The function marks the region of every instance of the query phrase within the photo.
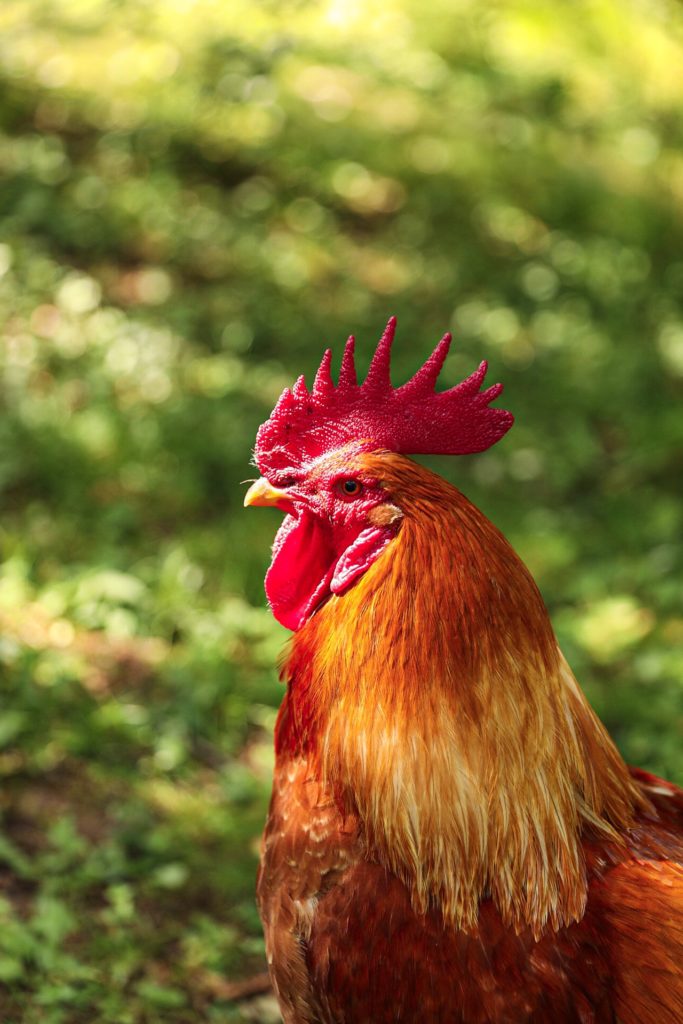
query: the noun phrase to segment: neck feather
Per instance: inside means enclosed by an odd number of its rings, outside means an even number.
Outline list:
[[[409,460],[391,456],[382,463],[384,478],[405,516],[397,536],[357,585],[340,598],[333,598],[296,634],[283,672],[290,683],[275,737],[280,757],[304,753],[362,821],[369,852],[409,885],[417,909],[438,904],[447,919],[464,929],[475,925],[481,898],[492,897],[508,925],[540,931],[548,924],[556,928],[582,917],[587,896],[582,837],[587,832],[615,839],[630,823],[638,796],[619,753],[584,697],[558,649],[543,601],[530,575],[500,532],[454,488]]]

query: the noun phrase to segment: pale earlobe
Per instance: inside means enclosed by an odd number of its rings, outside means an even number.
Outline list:
[[[393,504],[385,503],[371,509],[367,516],[368,522],[376,526],[388,526],[398,522],[403,516],[402,510]]]

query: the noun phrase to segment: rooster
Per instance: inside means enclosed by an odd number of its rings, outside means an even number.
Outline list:
[[[390,352],[396,324],[391,318],[362,385],[357,384],[352,337],[346,346],[336,387],[326,351],[310,394],[302,377],[284,393],[258,433],[255,454],[262,476],[248,491],[244,505],[275,506],[287,514],[275,540],[265,587],[274,616],[294,633],[282,667],[287,687],[275,730],[276,765],[257,886],[272,982],[286,1024],[566,1024],[681,1024],[683,1020],[683,791],[645,772],[628,768],[586,700],[557,645],[545,606],[531,575],[501,533],[456,489],[406,455],[482,452],[500,439],[513,423],[511,413],[490,406],[503,387],[481,389],[487,363],[453,389],[434,391],[451,339],[447,334],[412,380],[395,390],[390,381]]]

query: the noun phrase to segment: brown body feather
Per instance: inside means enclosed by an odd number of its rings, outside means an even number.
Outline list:
[[[635,776],[653,810],[639,813],[624,845],[607,842],[583,844],[587,867],[587,906],[581,921],[535,938],[528,927],[518,932],[506,925],[491,898],[482,900],[476,926],[468,932],[451,927],[435,905],[424,914],[415,912],[408,887],[370,857],[358,819],[339,813],[333,794],[308,777],[303,761],[278,769],[259,880],[259,900],[264,922],[272,976],[287,1024],[387,1024],[398,1021],[408,1024],[674,1024],[683,1020],[683,867],[683,794],[655,779]]]
[[[633,778],[585,699],[557,648],[545,608],[533,580],[501,534],[453,487],[399,455],[362,455],[359,466],[380,478],[403,515],[400,531],[381,557],[346,595],[331,598],[296,634],[283,671],[289,685],[276,730],[276,776],[260,871],[259,895],[273,977],[287,1023],[477,1022],[610,1021],[632,1024],[683,1022],[683,797],[667,784]]]

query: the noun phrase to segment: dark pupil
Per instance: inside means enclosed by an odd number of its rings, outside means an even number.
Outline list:
[[[346,494],[351,495],[355,494],[359,488],[359,484],[354,480],[345,480],[343,483],[343,489]]]

